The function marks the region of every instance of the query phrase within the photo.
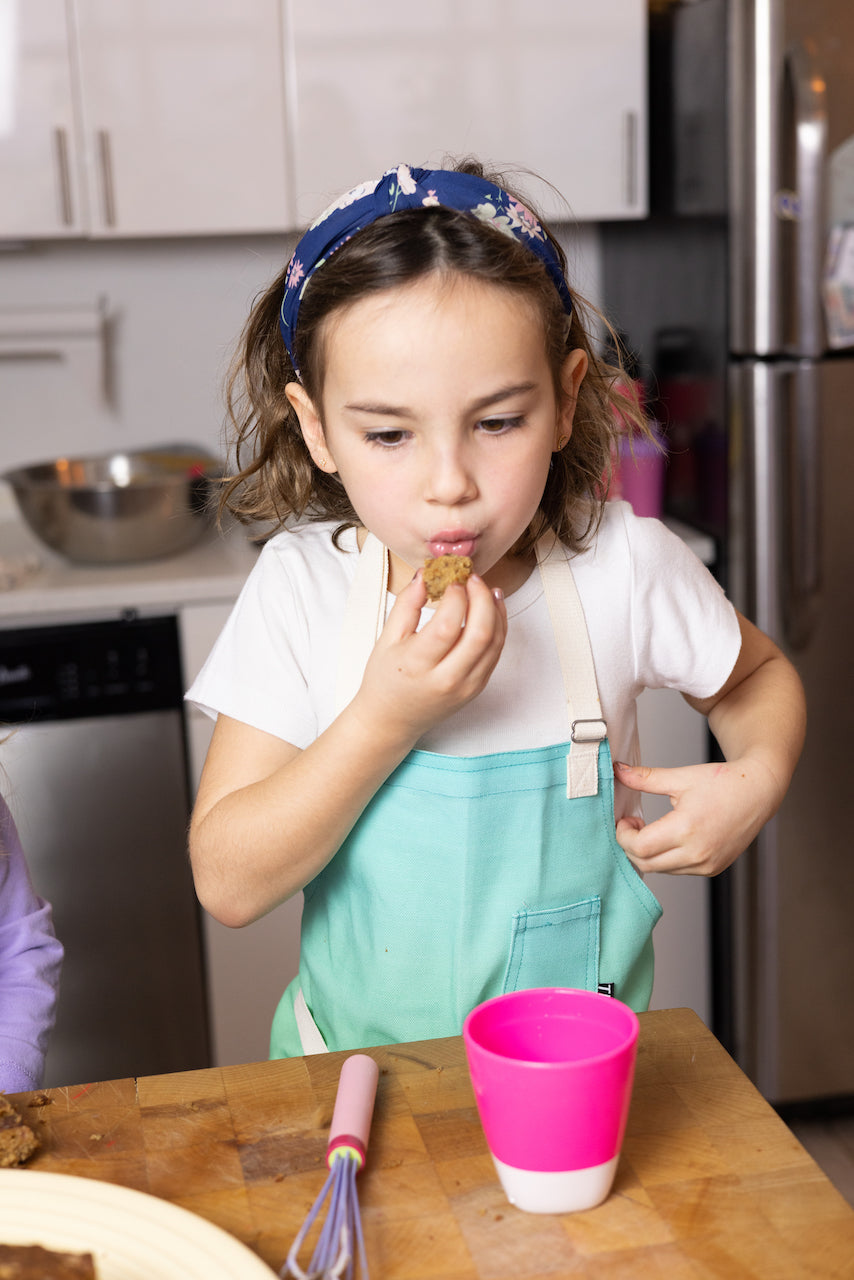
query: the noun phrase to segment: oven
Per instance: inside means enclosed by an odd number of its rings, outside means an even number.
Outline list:
[[[65,953],[57,1020],[47,1058],[45,1085],[54,1086],[209,1066],[210,1056],[201,924],[186,852],[190,807],[182,700],[183,683],[176,618],[127,615],[110,620],[0,629],[0,717],[5,727],[0,757],[3,792],[15,818],[35,887],[53,906],[55,929]]]

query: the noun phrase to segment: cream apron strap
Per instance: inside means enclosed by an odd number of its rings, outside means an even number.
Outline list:
[[[547,535],[538,542],[536,551],[547,604],[551,618],[563,676],[572,745],[567,761],[567,797],[572,798],[595,795],[598,791],[598,760],[599,744],[607,735],[607,727],[603,719],[588,631],[574,577],[563,546],[553,535]]]
[[[336,714],[340,713],[349,703],[358,691],[368,658],[384,625],[388,582],[388,557],[382,543],[371,532],[367,534],[357,562],[355,578],[348,595],[342,631],[343,642],[340,646],[336,690]]]
[[[299,1036],[304,1055],[325,1053],[329,1051],[324,1039],[309,1010],[302,991],[300,987],[294,1000],[294,1012]]]

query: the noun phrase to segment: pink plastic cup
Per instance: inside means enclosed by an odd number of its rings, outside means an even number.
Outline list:
[[[591,1208],[607,1198],[616,1170],[630,1105],[639,1026],[635,1013],[617,999],[582,990],[546,988],[518,991],[490,999],[473,1009],[464,1021],[463,1034],[470,1073],[483,1130],[504,1192],[511,1203],[528,1212],[559,1213]]]
[[[631,505],[636,516],[660,517],[662,513],[666,460],[665,454],[660,444],[643,438],[633,438],[630,443],[628,439],[622,442],[620,468],[622,496]]]

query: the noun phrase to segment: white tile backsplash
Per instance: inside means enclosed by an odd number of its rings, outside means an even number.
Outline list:
[[[291,252],[286,237],[246,239],[49,244],[8,251],[0,259],[3,311],[7,318],[17,310],[106,308],[103,348],[96,353],[78,341],[0,359],[0,469],[72,452],[97,452],[178,440],[219,448],[224,417],[222,387],[228,361],[255,294],[269,283]]]
[[[224,418],[223,387],[229,360],[254,298],[283,267],[294,245],[292,236],[154,241],[70,241],[9,248],[0,254],[0,308],[7,316],[16,311],[84,311],[105,307],[102,350],[69,342],[51,351],[30,351],[17,358],[0,358],[0,470],[69,453],[95,453],[180,440],[221,449]],[[580,292],[599,304],[600,276],[598,232],[593,226],[560,229],[570,264],[570,278]]]

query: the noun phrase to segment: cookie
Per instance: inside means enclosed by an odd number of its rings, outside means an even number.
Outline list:
[[[433,559],[428,559],[424,564],[423,579],[430,601],[439,601],[448,586],[455,583],[465,584],[473,570],[472,560],[467,556],[445,554]]]
[[[8,1099],[0,1092],[0,1167],[10,1167],[23,1163],[37,1150],[40,1144],[30,1127],[26,1125]]]

